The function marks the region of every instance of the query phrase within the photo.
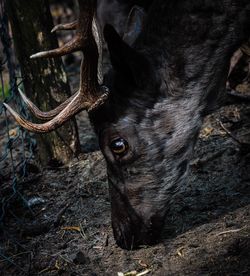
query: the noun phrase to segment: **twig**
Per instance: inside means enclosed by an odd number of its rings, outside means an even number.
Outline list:
[[[183,253],[182,252],[184,249],[183,245],[182,248],[181,246],[178,250],[177,248],[177,254],[181,257],[183,257]]]
[[[71,202],[70,202],[66,204],[66,206],[62,209],[60,211],[57,215],[57,216],[54,222],[54,226],[57,227],[59,225],[62,218],[62,217],[68,208],[71,204]]]
[[[85,233],[81,223],[80,224],[80,233],[81,237],[85,240],[87,240],[87,237],[86,233]]]
[[[52,269],[50,268],[52,267],[48,267],[38,272],[38,276],[39,275]]]
[[[239,144],[241,145],[245,144],[245,143],[241,141],[230,132],[223,124],[219,119],[218,121],[222,129],[235,141]]]
[[[245,227],[238,229],[233,229],[226,231],[221,232],[216,235],[217,236],[218,236],[229,233],[235,233],[240,231],[244,229]]]
[[[31,253],[31,251],[27,251],[25,252],[21,252],[17,254],[12,255],[9,257],[7,258],[12,258],[13,259],[15,257],[26,254]],[[7,261],[6,259],[2,259],[1,261],[0,259],[0,263]]]
[[[75,264],[69,259],[68,259],[62,255],[61,254],[57,255],[64,261],[67,263],[71,264]]]
[[[4,259],[2,260],[4,260],[10,263],[20,270],[26,274],[26,271],[12,260],[10,257],[4,256],[4,255],[0,253],[0,257]]]
[[[142,276],[147,274],[152,270],[148,269],[146,270],[141,272],[136,275],[138,276]]]

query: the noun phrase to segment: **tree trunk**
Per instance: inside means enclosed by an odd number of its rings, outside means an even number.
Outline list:
[[[13,34],[14,42],[18,60],[20,64],[23,80],[24,88],[27,95],[35,104],[43,110],[50,110],[57,106],[70,96],[70,89],[63,66],[61,58],[39,59],[32,60],[28,57],[37,52],[57,48],[58,44],[55,35],[50,32],[53,26],[53,24],[48,2],[47,0],[7,0],[7,6]],[[38,149],[40,160],[43,165],[54,163],[64,164],[70,161],[80,150],[77,128],[75,119],[73,119],[59,129],[48,134],[37,135]]]

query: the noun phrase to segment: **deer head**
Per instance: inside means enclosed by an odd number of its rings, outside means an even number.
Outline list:
[[[186,181],[189,163],[204,114],[216,101],[225,86],[231,54],[249,34],[249,1],[224,0],[191,2],[187,1],[155,1],[148,14],[145,26],[140,34],[134,31],[136,40],[130,37],[129,44],[123,41],[113,27],[108,24],[104,29],[104,36],[109,49],[112,68],[104,79],[105,87],[98,83],[98,48],[95,41],[100,37],[92,34],[97,28],[93,19],[97,1],[79,1],[80,15],[78,21],[70,24],[56,26],[54,30],[76,28],[77,32],[74,40],[60,49],[39,53],[31,57],[46,57],[62,55],[80,49],[84,55],[84,60],[81,66],[81,79],[79,91],[67,101],[51,112],[42,112],[22,94],[23,99],[37,117],[50,120],[43,124],[34,124],[26,121],[7,105],[5,105],[20,125],[31,131],[46,132],[57,128],[72,116],[83,109],[88,110],[91,121],[98,137],[101,150],[106,160],[110,190],[112,221],[115,239],[120,246],[127,249],[135,248],[142,244],[149,244],[157,242],[172,196]],[[128,20],[135,24],[136,20]]]

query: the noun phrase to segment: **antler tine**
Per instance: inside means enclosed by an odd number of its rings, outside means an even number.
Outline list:
[[[100,97],[98,99],[95,104],[92,104],[89,108],[89,102],[84,102],[83,103],[81,94],[78,92],[76,96],[74,98],[59,114],[49,121],[45,123],[41,124],[37,124],[30,122],[22,117],[8,105],[9,104],[3,103],[3,104],[15,119],[17,122],[19,124],[26,129],[30,131],[40,133],[44,133],[49,132],[58,128],[59,127],[73,116],[80,112],[80,111],[84,110],[93,111],[91,110],[97,107],[95,106],[101,104],[106,100],[107,94],[105,93]]]
[[[74,22],[63,24],[56,25],[51,31],[51,33],[52,33],[58,30],[75,30],[77,26],[78,21],[74,21]]]
[[[54,130],[59,127],[73,116],[85,108],[86,108],[82,102],[80,96],[79,98],[79,93],[75,96],[74,101],[73,101],[68,104],[59,114],[49,121],[45,123],[41,124],[32,123],[27,120],[23,118],[6,103],[3,103],[4,105],[14,118],[17,122],[20,125],[26,129],[33,132],[42,133],[50,132],[50,131]]]
[[[53,118],[63,110],[75,97],[77,93],[77,92],[53,110],[46,112],[42,111],[32,102],[28,99],[26,95],[22,92],[20,88],[18,90],[21,97],[24,102],[28,107],[31,112],[38,118],[44,120],[49,120]]]
[[[39,52],[30,56],[31,59],[39,58],[43,58],[45,57],[47,58],[52,57],[56,57],[65,55],[80,50],[81,48],[79,44],[79,40],[78,37],[76,37],[71,41],[70,41],[61,47],[56,49],[45,51]]]
[[[89,112],[97,108],[104,103],[108,96],[108,91],[106,87],[100,87],[98,83],[98,50],[93,33],[93,28],[92,24],[96,24],[94,19],[96,8],[96,0],[79,0],[79,7],[80,11],[78,21],[68,24],[55,27],[53,30],[73,28],[77,27],[76,32],[76,37],[70,42],[64,45],[63,47],[49,51],[41,52],[31,56],[31,58],[44,57],[52,57],[59,56],[79,50],[83,52],[84,58],[81,63],[79,90],[65,102],[53,110],[48,112],[42,112],[21,92],[22,97],[31,110],[38,118],[47,119],[53,118],[49,121],[42,124],[37,124],[30,122],[23,118],[10,107],[6,104],[4,104],[8,110],[19,124],[30,131],[43,133],[51,131],[59,127],[73,116],[82,110],[86,110]]]

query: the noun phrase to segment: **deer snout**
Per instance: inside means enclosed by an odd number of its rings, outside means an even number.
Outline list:
[[[114,237],[116,241],[117,245],[124,249],[131,250],[139,248],[140,246],[147,245],[152,245],[158,242],[160,230],[154,227],[148,226],[144,224],[143,223],[142,225],[140,220],[136,221],[132,221],[128,222],[120,221],[113,219],[112,225],[113,229]]]
[[[164,221],[165,214],[156,211],[154,212],[145,212],[145,208],[143,208],[143,205],[135,206],[131,205],[129,198],[125,195],[121,194],[116,188],[111,186],[110,192],[111,198],[111,206],[112,226],[116,242],[121,248],[129,250],[135,249],[143,245],[151,245],[157,243],[159,240],[160,234]],[[140,211],[141,208],[144,212]]]

